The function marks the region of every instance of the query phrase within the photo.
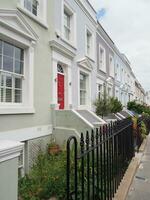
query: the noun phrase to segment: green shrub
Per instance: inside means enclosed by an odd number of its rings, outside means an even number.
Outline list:
[[[35,164],[28,175],[27,175],[23,178],[19,180],[19,196],[21,200],[46,200],[53,196],[55,196],[60,200],[64,199],[66,192],[65,188],[66,182],[66,155],[65,151],[57,155],[52,155],[44,154],[40,153],[37,160]]]
[[[136,101],[130,101],[132,102],[128,102],[127,106],[128,110],[130,110],[134,111],[139,114],[146,113],[149,115],[150,115],[150,108],[149,107],[135,102]]]
[[[118,98],[111,97],[110,100],[111,113],[116,113],[122,111],[123,107],[121,103],[118,99]]]
[[[148,136],[148,130],[147,132],[146,124],[142,121],[140,129],[140,132],[143,139],[147,138],[146,137],[147,134]]]

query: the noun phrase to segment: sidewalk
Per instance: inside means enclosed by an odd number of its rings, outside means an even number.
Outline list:
[[[150,200],[150,136],[149,134],[148,139],[147,145],[146,147],[143,155],[138,169],[133,180],[133,183],[132,183],[127,197],[126,200]]]

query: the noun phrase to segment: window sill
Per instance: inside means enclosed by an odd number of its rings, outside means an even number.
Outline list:
[[[88,59],[94,63],[95,63],[95,61],[93,57],[87,54],[86,55],[86,56]]]
[[[6,106],[0,105],[0,115],[11,114],[34,114],[35,113],[35,109],[32,107],[16,106],[18,105],[14,106],[16,105],[10,106],[8,106],[4,105]]]
[[[97,69],[101,72],[106,73],[106,70],[98,68],[100,69]]]
[[[77,50],[76,46],[75,45],[73,42],[68,40],[63,37],[61,37],[61,40],[75,50]]]
[[[46,29],[48,29],[48,24],[43,21],[37,16],[34,15],[24,8],[21,6],[19,5],[17,6],[18,10],[19,10],[27,16],[33,20],[40,25]]]

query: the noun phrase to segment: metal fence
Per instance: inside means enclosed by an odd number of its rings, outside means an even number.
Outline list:
[[[126,119],[124,120],[112,123],[103,126],[98,129],[92,130],[91,133],[87,132],[82,134],[79,142],[75,136],[70,137],[67,142],[67,200],[111,200],[114,196],[119,185],[130,162],[134,154],[134,145],[132,129],[132,119]]]

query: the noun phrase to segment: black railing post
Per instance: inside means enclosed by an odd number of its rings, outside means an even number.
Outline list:
[[[94,145],[95,141],[94,132],[92,129],[91,136],[91,140],[92,154],[92,196],[93,200],[95,200],[95,170],[94,172],[95,166],[95,152]]]
[[[91,154],[87,153],[87,200],[90,200],[90,155]],[[86,150],[88,153],[89,149],[89,133],[87,130],[86,135]]]
[[[100,173],[99,164],[99,131],[97,127],[96,129],[96,147],[97,145],[96,150],[96,164],[97,178],[97,185],[96,198],[100,197],[99,196],[99,181],[100,183],[99,178],[99,171]]]
[[[70,187],[70,169],[71,171],[70,166],[70,154],[71,148],[70,150],[71,141],[75,142],[74,143],[74,188],[75,200],[77,200],[77,141],[76,137],[73,136],[69,138],[67,142],[67,173],[66,171],[67,175],[67,200],[71,200],[70,195],[71,194]]]
[[[91,133],[87,132],[85,137],[82,132],[80,139],[80,143],[78,151],[78,143],[76,137],[73,136],[68,139],[67,144],[67,178],[66,182],[67,188],[67,200],[112,200],[116,191],[131,160],[134,154],[133,137],[133,130],[132,121],[129,119],[124,119],[124,120],[111,123],[107,125],[100,126],[100,128],[91,131]]]
[[[83,133],[81,133],[80,146],[82,158],[81,156],[81,199],[84,200],[84,155],[83,157],[84,151],[84,138]]]

